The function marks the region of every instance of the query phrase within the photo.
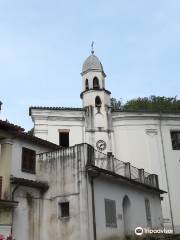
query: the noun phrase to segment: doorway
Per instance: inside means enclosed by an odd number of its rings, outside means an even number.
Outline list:
[[[131,233],[131,203],[129,197],[126,195],[123,199],[123,211],[124,227],[124,234],[126,235],[130,235]]]

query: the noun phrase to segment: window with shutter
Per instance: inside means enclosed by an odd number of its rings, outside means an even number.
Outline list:
[[[110,227],[117,228],[117,224],[116,209],[116,204],[115,200],[105,199],[105,213],[106,223],[106,227]]]
[[[23,147],[22,150],[22,170],[23,172],[27,172],[30,173],[35,174],[36,156],[36,152],[33,150],[26,148]]]

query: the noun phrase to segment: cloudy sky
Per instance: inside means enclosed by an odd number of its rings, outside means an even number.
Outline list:
[[[82,85],[80,73],[83,62],[90,53],[90,44],[93,39],[95,43],[95,53],[100,59],[107,75],[106,82],[106,88],[112,92],[112,96],[125,101],[132,98],[152,95],[171,96],[180,95],[180,0],[174,0],[103,0],[31,0],[0,0],[0,99],[3,103],[2,110],[0,117],[22,126],[29,130],[33,125],[28,113],[29,106],[72,106],[77,107],[81,106],[80,94]]]

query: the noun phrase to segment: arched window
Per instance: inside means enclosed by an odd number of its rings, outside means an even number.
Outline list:
[[[100,97],[98,96],[96,96],[95,101],[95,106],[97,107],[101,107],[102,102],[101,101]]]
[[[99,89],[100,88],[99,83],[99,81],[97,77],[94,77],[93,82],[93,89]]]
[[[88,90],[89,88],[88,78],[87,80],[86,78],[85,85],[85,90]]]

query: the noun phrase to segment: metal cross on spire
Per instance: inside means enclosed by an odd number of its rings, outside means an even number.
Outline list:
[[[94,41],[92,41],[91,46],[91,53],[94,54]]]

